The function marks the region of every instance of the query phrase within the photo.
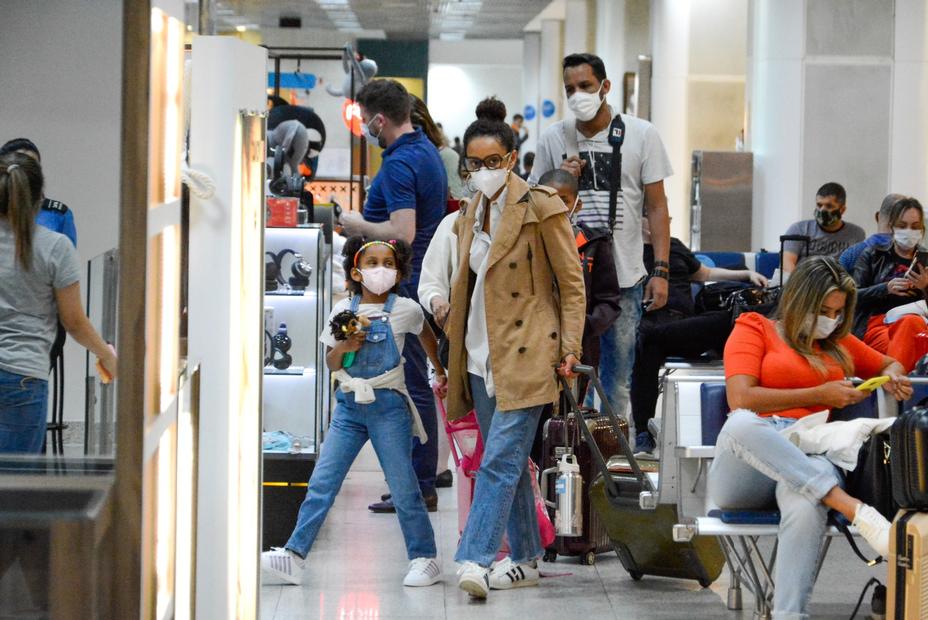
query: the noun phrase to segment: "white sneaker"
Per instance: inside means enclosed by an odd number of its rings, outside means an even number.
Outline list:
[[[887,519],[872,506],[861,503],[858,507],[854,518],[853,525],[872,548],[883,558],[889,558],[889,537],[891,525]]]
[[[429,586],[441,581],[441,570],[435,558],[428,558],[422,557],[414,559],[410,562],[408,571],[403,581],[404,586],[414,587]]]
[[[478,598],[486,598],[490,590],[489,581],[489,569],[480,566],[473,562],[468,561],[463,563],[457,574],[459,578],[458,587],[467,592],[472,596]]]
[[[305,559],[301,558],[293,552],[284,548],[275,547],[270,551],[262,552],[261,557],[261,564],[263,571],[267,574],[275,577],[289,584],[296,585],[301,585],[305,566]]]
[[[491,589],[502,590],[523,587],[538,586],[540,575],[535,562],[515,564],[510,557],[506,557],[495,565],[489,576],[489,585]]]

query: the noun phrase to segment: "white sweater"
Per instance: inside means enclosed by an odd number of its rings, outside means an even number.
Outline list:
[[[418,289],[419,302],[427,312],[432,313],[431,301],[434,297],[439,296],[450,302],[450,292],[458,261],[457,244],[457,238],[452,228],[455,221],[460,216],[460,211],[446,215],[438,226],[428,247],[423,260]]]

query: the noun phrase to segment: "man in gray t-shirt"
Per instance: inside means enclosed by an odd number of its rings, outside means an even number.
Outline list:
[[[609,399],[619,412],[624,413],[628,402],[630,383],[643,300],[651,312],[666,305],[668,295],[670,234],[668,208],[662,180],[673,174],[669,158],[656,128],[647,121],[622,114],[625,130],[621,153],[620,192],[617,199],[615,227],[612,231],[621,312],[618,318],[601,338],[600,374]],[[609,128],[617,112],[605,100],[611,87],[602,60],[593,54],[571,54],[563,60],[563,77],[568,106],[575,117],[551,125],[539,136],[534,164],[529,181],[533,185],[547,171],[560,168],[576,176],[583,208],[576,220],[594,229],[607,229],[609,217],[610,173],[613,148],[608,142]],[[642,215],[646,210],[654,251],[654,268],[650,274],[645,269],[643,257]],[[568,134],[575,139],[578,155],[567,154]],[[637,429],[643,442],[648,442],[646,429]]]
[[[814,219],[804,220],[792,224],[786,231],[785,235],[800,235],[810,237],[807,253],[804,242],[788,241],[783,244],[783,271],[788,274],[794,270],[799,260],[808,256],[831,256],[837,258],[847,248],[864,240],[866,235],[862,228],[852,223],[843,221],[843,215],[846,209],[846,192],[840,184],[829,181],[817,191]]]
[[[57,332],[58,310],[54,292],[80,281],[80,269],[75,248],[67,237],[36,225],[33,240],[31,270],[25,271],[16,259],[16,253],[12,251],[0,253],[0,369],[14,374],[46,380],[49,372],[49,353]],[[6,218],[0,218],[0,247],[15,248],[15,237]]]

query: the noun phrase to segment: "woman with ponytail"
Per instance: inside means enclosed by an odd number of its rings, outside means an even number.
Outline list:
[[[46,431],[49,353],[55,338],[59,319],[71,336],[97,356],[105,376],[116,377],[116,354],[95,331],[83,311],[80,292],[80,268],[75,249],[67,237],[36,225],[36,217],[42,201],[44,181],[40,164],[29,156],[16,152],[0,155],[0,453],[37,453],[41,451]]]
[[[528,460],[543,406],[558,399],[558,383],[554,371],[569,377],[580,356],[586,306],[583,277],[566,206],[552,188],[532,187],[511,171],[517,159],[512,130],[505,122],[506,110],[501,102],[491,97],[477,105],[477,119],[464,134],[465,166],[477,191],[453,226],[457,244],[458,265],[451,293],[448,335],[450,341],[448,419],[457,419],[475,408],[485,446],[469,516],[455,558],[461,565],[459,587],[477,598],[485,598],[490,590],[538,585],[539,577],[536,560],[542,553]],[[512,554],[489,571],[505,530]]]

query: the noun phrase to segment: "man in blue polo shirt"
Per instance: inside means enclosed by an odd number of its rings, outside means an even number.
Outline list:
[[[448,181],[438,150],[410,120],[411,100],[405,88],[395,80],[376,80],[364,86],[356,96],[367,140],[384,148],[381,168],[372,181],[362,214],[349,212],[342,215],[341,222],[348,235],[362,235],[384,239],[399,238],[411,243],[413,252],[412,275],[400,285],[400,294],[418,301],[417,292],[422,261],[431,239],[446,210]],[[407,339],[403,352],[406,385],[418,410],[429,439],[424,445],[416,439],[412,457],[422,493],[430,512],[437,510],[437,495],[435,488],[437,461],[437,424],[434,400],[428,380],[427,357],[418,339]],[[389,497],[369,507],[375,512],[395,512]]]

